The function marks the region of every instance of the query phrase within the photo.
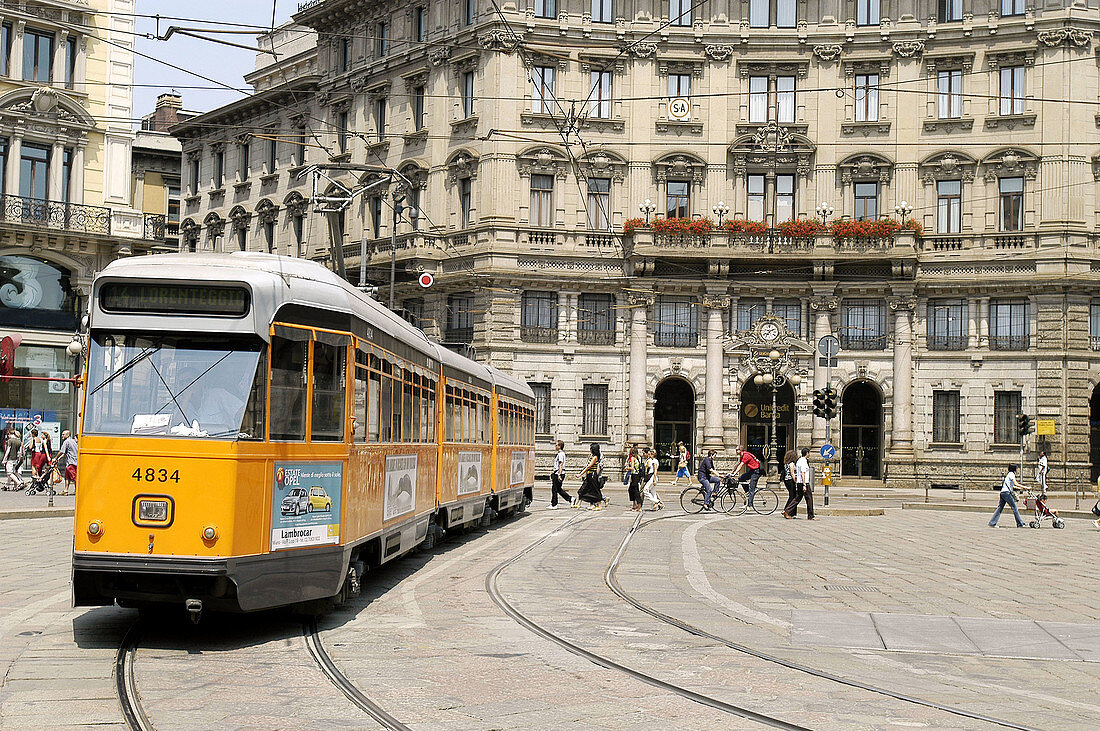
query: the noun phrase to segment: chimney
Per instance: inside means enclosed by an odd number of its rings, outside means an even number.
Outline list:
[[[182,108],[182,98],[176,91],[162,94],[157,97],[152,128],[153,131],[166,132],[179,121],[178,113]]]

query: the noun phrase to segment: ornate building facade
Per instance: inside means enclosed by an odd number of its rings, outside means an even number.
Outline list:
[[[429,334],[529,381],[540,397],[539,439],[562,438],[576,451],[595,441],[616,453],[629,441],[729,450],[742,443],[760,451],[771,440],[773,392],[754,383],[750,334],[761,315],[775,314],[789,327],[783,345],[802,381],[773,395],[780,446],[821,446],[826,424],[811,415],[808,392],[829,382],[841,393],[841,414],[830,426],[843,476],[908,484],[927,473],[933,483],[988,482],[1019,454],[1016,414],[1053,423],[1054,433],[1029,437],[1051,451],[1056,480],[1089,478],[1099,470],[1100,311],[1099,196],[1100,10],[1062,0],[1035,9],[1020,0],[740,0],[733,2],[550,0],[376,3],[328,0],[304,5],[292,24],[260,39],[260,47],[294,44],[293,51],[257,61],[255,97],[196,118],[178,128],[185,154],[183,246],[255,249],[345,260],[353,281],[363,260],[369,282],[388,286],[392,256],[400,304]],[[329,247],[328,229],[307,212],[311,181],[296,174],[304,163],[346,163],[399,171],[390,187],[376,187],[355,198],[339,220],[339,249]],[[371,183],[378,171],[333,169],[328,193]],[[818,358],[816,342],[829,333],[841,339],[835,366]],[[421,214],[394,222],[394,194]],[[428,290],[415,283],[425,270],[436,278]]]
[[[0,315],[0,332],[20,338],[15,359],[15,375],[42,377],[70,377],[80,363],[65,351],[79,325],[94,274],[117,256],[148,252],[163,244],[165,230],[131,207],[132,85],[133,80],[134,0],[23,0],[0,4]],[[73,426],[76,414],[76,389],[62,382],[15,380],[0,384],[0,422],[21,425],[36,415],[54,431]]]

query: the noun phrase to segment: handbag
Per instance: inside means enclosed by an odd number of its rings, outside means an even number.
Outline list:
[[[51,470],[50,483],[56,485],[62,483],[62,476],[59,470],[56,467]]]
[[[1092,507],[1091,511],[1095,516],[1100,517],[1100,500],[1098,500],[1096,504]]]

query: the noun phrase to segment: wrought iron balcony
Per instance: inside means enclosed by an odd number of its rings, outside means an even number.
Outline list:
[[[110,235],[111,231],[111,212],[109,208],[75,204],[58,201],[3,195],[0,207],[0,220],[50,229]]]
[[[1091,350],[1096,351],[1100,351],[1100,336],[1090,336],[1090,346]]]
[[[613,345],[615,342],[615,330],[578,329],[577,338],[579,344],[590,345]]]
[[[969,339],[964,335],[941,335],[929,334],[927,342],[929,350],[940,351],[958,351],[965,350]]]
[[[1014,351],[1027,350],[1030,346],[1029,335],[990,335],[989,340],[989,346],[991,350]]]
[[[553,327],[521,326],[521,341],[531,343],[556,343],[558,340],[558,327]]]
[[[698,333],[690,331],[667,331],[657,330],[654,337],[654,345],[661,347],[697,347],[699,339]]]
[[[144,226],[143,239],[151,241],[163,242],[166,238],[167,226],[167,219],[165,215],[151,214],[144,214]]]
[[[840,338],[841,342],[841,347],[847,350],[862,350],[866,351],[879,350],[886,350],[887,338],[886,334],[878,335],[856,335],[856,336],[841,334]]]

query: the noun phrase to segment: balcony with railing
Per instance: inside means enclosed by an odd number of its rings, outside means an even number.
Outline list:
[[[966,335],[949,335],[929,334],[927,340],[927,345],[929,350],[938,351],[961,351],[966,349],[968,344],[968,339]]]
[[[850,335],[842,333],[840,335],[841,347],[846,350],[853,350],[874,351],[885,350],[887,346],[887,337],[885,334],[871,335],[859,334],[861,335]]]
[[[143,239],[148,241],[165,242],[167,234],[167,217],[163,215],[151,214],[144,214]]]
[[[991,350],[1008,351],[1020,351],[1027,350],[1030,346],[1030,339],[1028,335],[989,335],[989,346]]]
[[[614,330],[582,329],[578,329],[577,336],[578,343],[584,345],[611,345],[615,344],[616,339]]]
[[[559,334],[558,327],[521,326],[521,341],[529,343],[537,343],[541,344],[556,343],[558,340]]]
[[[1090,349],[1094,351],[1100,351],[1100,336],[1094,335],[1090,335]]]
[[[0,221],[54,230],[110,235],[112,214],[110,208],[67,203],[67,202],[3,195],[0,199]]]
[[[660,347],[697,347],[699,340],[698,332],[683,330],[666,330],[658,329],[654,335],[654,345]]]
[[[906,230],[900,231],[890,237],[835,237],[829,233],[818,233],[811,235],[792,235],[779,228],[748,231],[730,231],[719,229],[701,233],[682,232],[656,232],[649,228],[636,228],[624,235],[624,245],[628,255],[648,257],[684,257],[735,258],[747,255],[769,254],[793,258],[827,258],[864,257],[868,251],[890,251],[897,254],[916,253],[915,232]]]
[[[1028,251],[1038,248],[1038,237],[1035,233],[1023,232],[992,232],[988,233],[962,234],[927,234],[920,243],[920,250],[930,252],[958,252],[974,250],[997,251]]]

